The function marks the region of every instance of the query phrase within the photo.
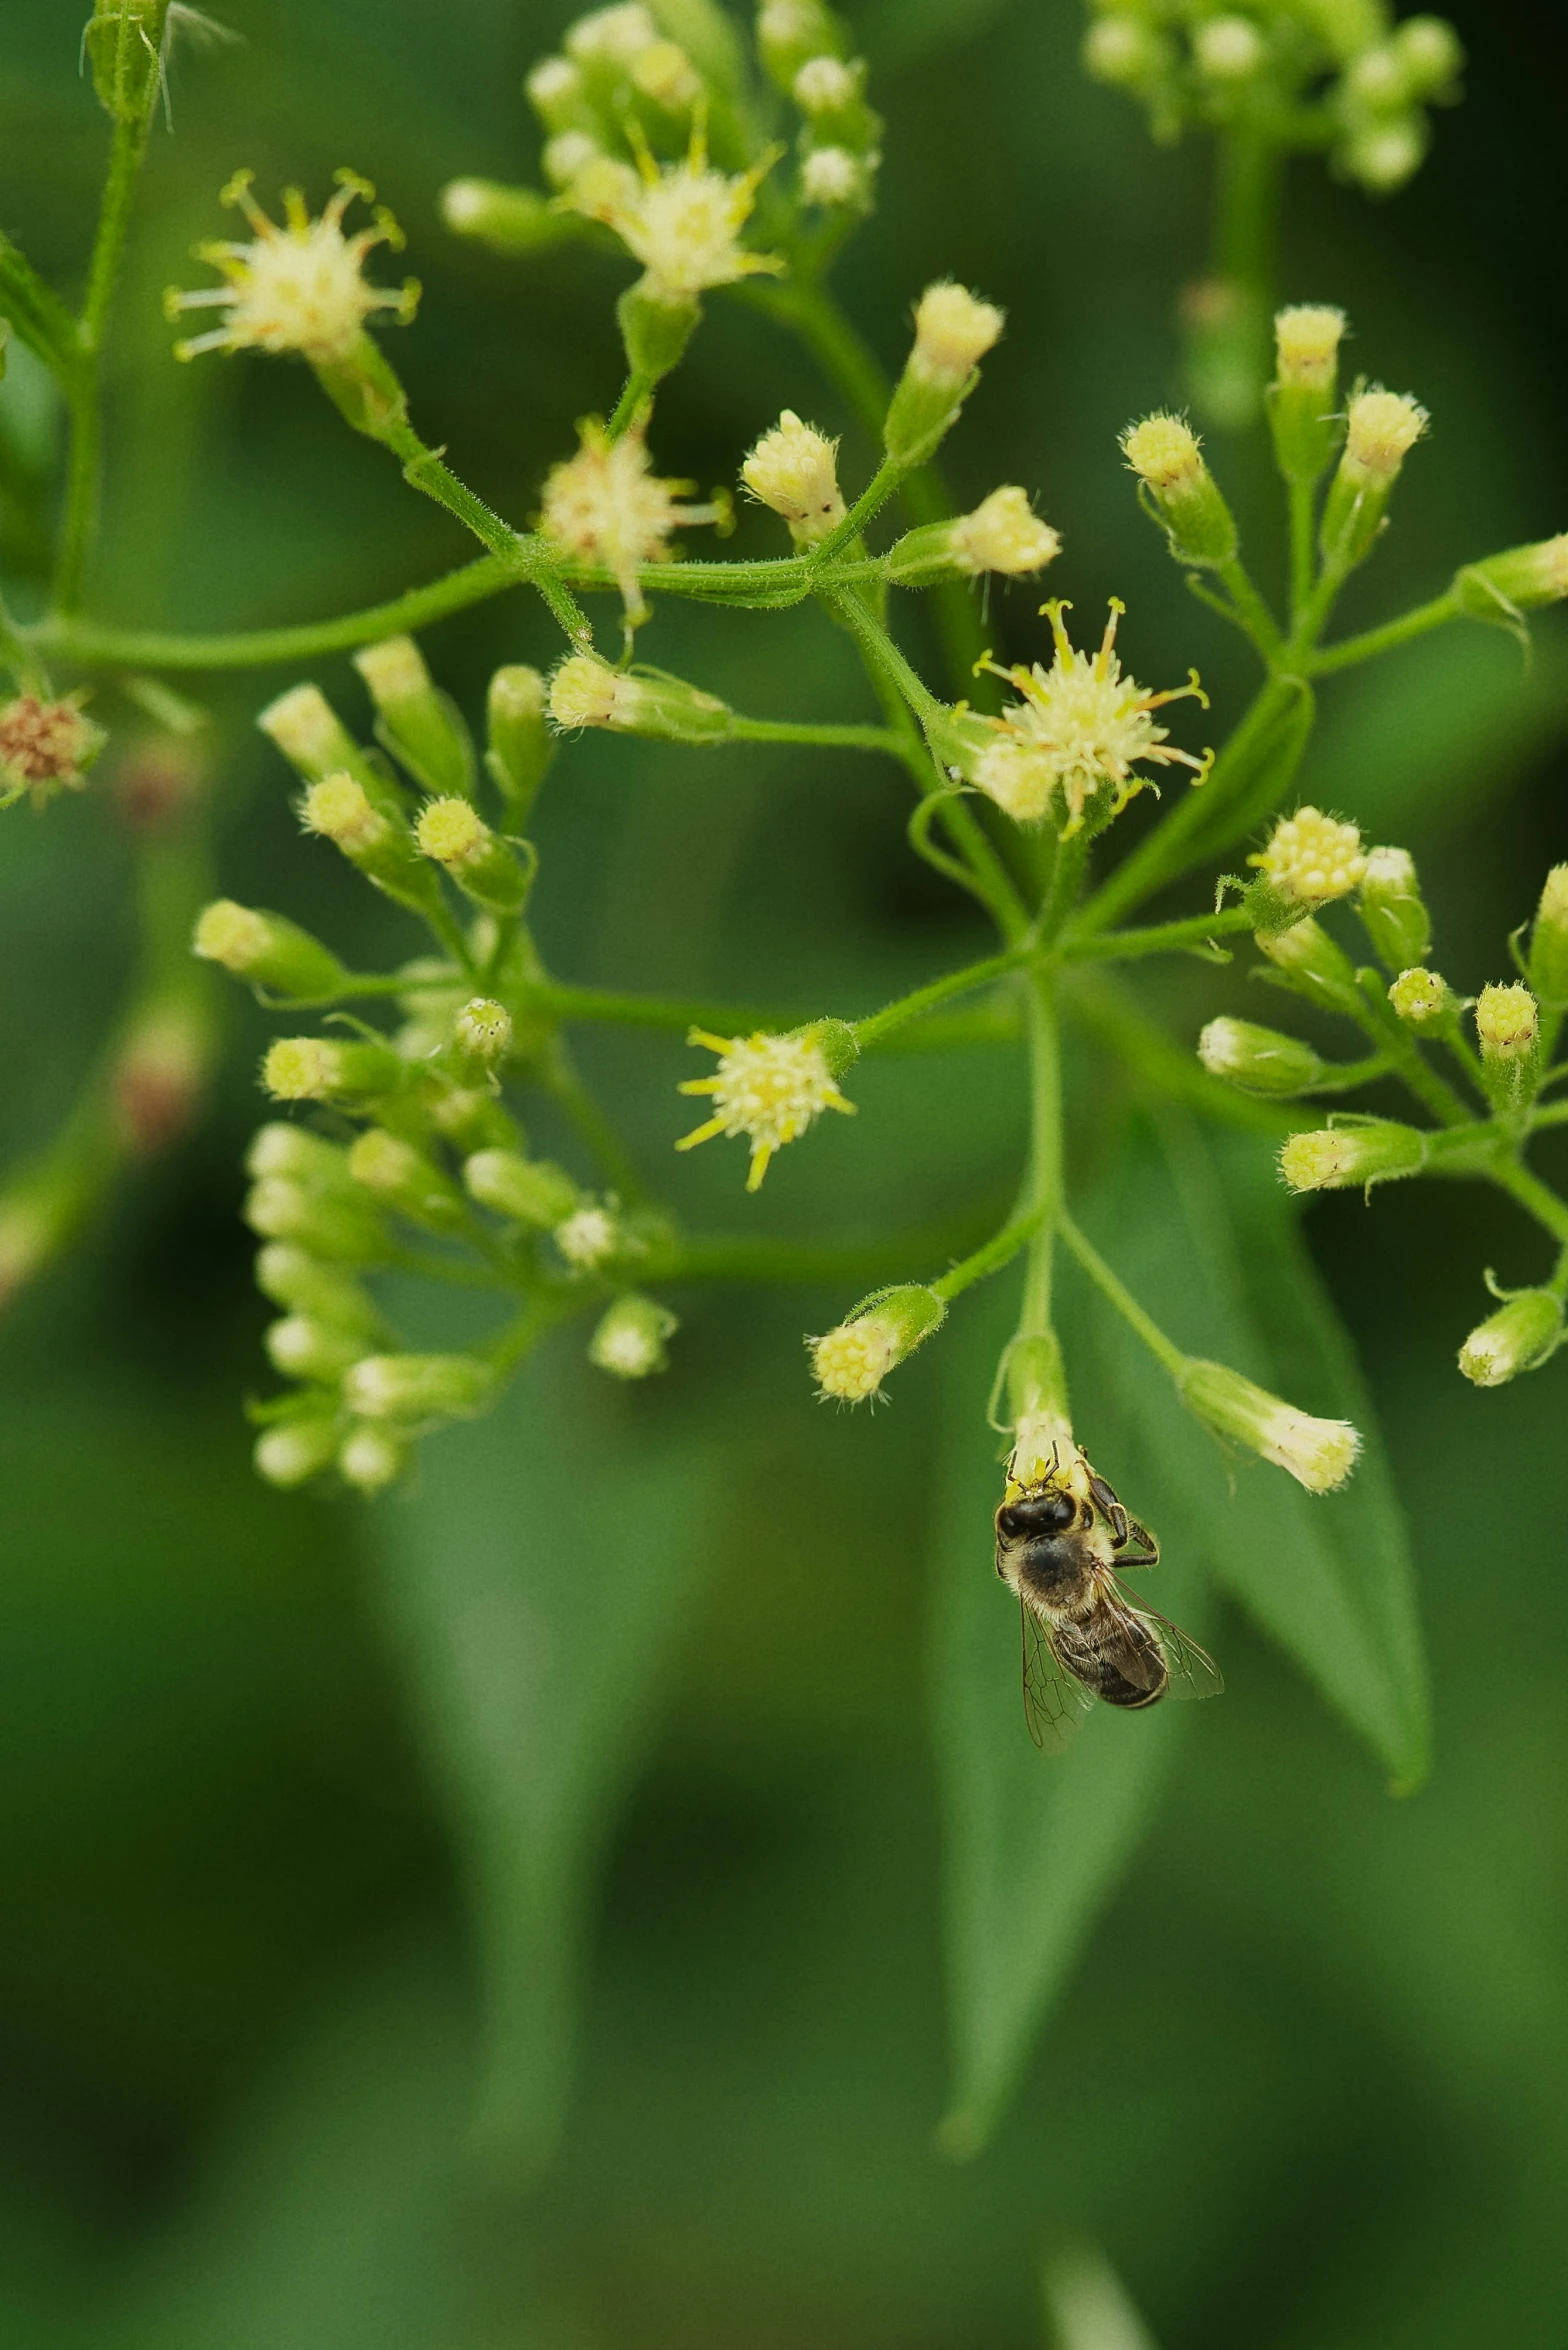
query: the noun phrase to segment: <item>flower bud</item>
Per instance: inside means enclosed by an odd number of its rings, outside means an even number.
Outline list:
[[[495,253],[508,258],[528,257],[562,243],[580,234],[580,220],[570,213],[559,210],[537,189],[468,176],[447,183],[440,192],[439,205],[444,225],[456,234],[473,239]]]
[[[465,1222],[465,1206],[456,1184],[436,1164],[403,1138],[378,1127],[371,1127],[358,1136],[348,1153],[348,1170],[354,1181],[372,1193],[385,1207],[432,1231],[450,1232]]]
[[[624,70],[630,67],[641,53],[658,41],[658,28],[651,11],[638,0],[623,0],[623,4],[604,6],[582,15],[569,26],[564,43],[568,56],[583,69],[590,86],[595,72]]]
[[[1431,921],[1422,898],[1414,862],[1407,851],[1396,847],[1377,847],[1368,853],[1359,893],[1358,912],[1377,955],[1387,968],[1399,974],[1424,961],[1431,945]]]
[[[627,1236],[619,1217],[608,1207],[594,1200],[580,1204],[552,1229],[554,1242],[566,1262],[578,1272],[600,1271],[624,1252]]]
[[[846,511],[836,474],[836,444],[789,409],[782,411],[778,424],[760,437],[741,467],[741,481],[753,497],[786,520],[796,547],[810,548],[825,538],[843,521]]]
[[[1567,532],[1548,540],[1510,549],[1460,569],[1454,576],[1453,592],[1462,612],[1477,619],[1508,622],[1524,612],[1568,598],[1568,536]]]
[[[170,0],[96,0],[91,19],[83,32],[83,45],[99,102],[114,121],[127,126],[145,126],[152,118],[163,83],[165,48],[169,28]]]
[[[1388,1000],[1401,1022],[1418,1029],[1445,1028],[1451,1024],[1455,1013],[1454,997],[1441,975],[1422,966],[1415,966],[1400,973],[1389,986]]]
[[[595,654],[570,654],[551,675],[549,690],[550,717],[561,731],[590,726],[681,742],[708,743],[726,738],[732,728],[733,714],[724,703],[681,680],[655,672],[617,671]]]
[[[1464,66],[1464,51],[1454,28],[1444,19],[1431,15],[1419,15],[1406,18],[1396,29],[1393,43],[1398,53],[1408,95],[1423,101],[1452,94],[1452,87]]]
[[[264,1058],[261,1081],[265,1090],[276,1100],[351,1103],[367,1101],[399,1089],[406,1074],[405,1065],[389,1047],[371,1042],[345,1042],[312,1037],[277,1039]]]
[[[1268,62],[1268,48],[1263,36],[1251,20],[1236,14],[1223,14],[1198,23],[1191,34],[1193,61],[1198,73],[1211,84],[1230,87],[1254,79]]]
[[[1458,1367],[1463,1375],[1481,1388],[1503,1385],[1520,1373],[1540,1367],[1561,1344],[1564,1328],[1564,1302],[1550,1291],[1534,1289],[1513,1294],[1497,1311],[1470,1333],[1458,1353]]]
[[[254,1134],[245,1158],[246,1171],[256,1180],[277,1176],[345,1194],[352,1192],[352,1180],[348,1171],[346,1150],[303,1127],[281,1121],[267,1121]]]
[[[109,737],[82,713],[75,698],[45,701],[25,693],[0,705],[0,807],[10,806],[25,793],[40,807],[62,790],[80,790]]]
[[[373,1497],[395,1482],[408,1464],[409,1446],[388,1429],[366,1424],[354,1428],[344,1440],[336,1456],[337,1470],[345,1482],[368,1497]]]
[[[566,56],[552,55],[539,59],[525,78],[524,90],[545,131],[552,134],[575,129],[593,129],[599,120],[589,95],[582,66]]]
[[[1190,1360],[1177,1381],[1184,1404],[1218,1435],[1237,1441],[1291,1475],[1312,1494],[1336,1491],[1350,1476],[1361,1448],[1361,1437],[1350,1422],[1316,1418],[1297,1409],[1225,1366],[1201,1360]]]
[[[1406,183],[1420,166],[1426,152],[1427,134],[1423,118],[1413,111],[1395,115],[1375,115],[1358,126],[1342,148],[1340,158],[1345,169],[1372,195],[1390,194]]]
[[[666,1343],[679,1325],[673,1313],[653,1299],[630,1291],[613,1301],[594,1330],[588,1349],[589,1360],[599,1369],[625,1380],[639,1379],[667,1368]]]
[[[385,1258],[388,1238],[381,1216],[368,1199],[362,1202],[320,1191],[304,1181],[270,1174],[255,1181],[244,1203],[244,1216],[251,1229],[265,1240],[290,1243],[321,1258],[348,1263],[370,1264]]]
[[[1335,571],[1347,571],[1366,557],[1378,532],[1387,502],[1406,455],[1427,430],[1428,414],[1413,398],[1374,387],[1356,395],[1349,403],[1345,447],[1325,503],[1319,540],[1325,564]]]
[[[391,900],[427,916],[441,907],[439,883],[418,854],[404,826],[377,808],[360,782],[345,771],[336,771],[311,784],[299,807],[306,828],[333,842],[356,868]]]
[[[638,55],[632,65],[631,78],[637,92],[665,115],[689,119],[704,97],[704,83],[689,57],[676,41],[665,39],[657,41]]]
[[[1330,462],[1342,430],[1336,415],[1339,346],[1347,323],[1343,311],[1327,305],[1299,305],[1280,310],[1275,319],[1277,369],[1267,402],[1277,464],[1286,481],[1311,485],[1319,479]]]
[[[487,1407],[495,1393],[496,1375],[490,1364],[462,1354],[386,1354],[363,1357],[347,1373],[343,1382],[344,1401],[350,1411],[367,1420],[413,1422],[442,1418],[473,1416]]]
[[[1368,867],[1358,828],[1307,805],[1277,822],[1263,851],[1250,855],[1248,862],[1259,867],[1271,895],[1280,899],[1283,909],[1320,906],[1348,895],[1362,881]]]
[[[256,721],[304,781],[313,783],[338,770],[354,775],[366,766],[362,752],[316,685],[306,683],[288,690],[260,712]]]
[[[301,1486],[324,1471],[332,1462],[339,1440],[335,1421],[328,1417],[286,1420],[264,1430],[257,1440],[252,1457],[256,1473],[267,1482],[284,1490]]]
[[[509,1220],[542,1230],[555,1230],[571,1216],[580,1203],[579,1189],[567,1173],[551,1162],[526,1160],[517,1152],[488,1147],[473,1154],[464,1162],[463,1177],[467,1190],[477,1202]]]
[[[513,832],[521,832],[554,754],[554,742],[545,721],[546,684],[538,669],[514,663],[497,670],[491,680],[487,700],[487,740],[486,767],[503,800],[506,824]]]
[[[264,1337],[265,1350],[275,1369],[288,1378],[325,1385],[333,1385],[364,1350],[363,1333],[317,1321],[303,1314],[293,1314],[270,1325]]]
[[[221,898],[206,907],[197,920],[191,950],[199,959],[210,960],[272,994],[297,1001],[331,997],[340,991],[349,977],[340,961],[329,949],[287,918]]]
[[[847,34],[832,11],[818,0],[764,0],[757,18],[756,36],[759,54],[768,77],[782,93],[789,94],[802,67],[822,56],[843,56],[847,47]]]
[[[1332,1073],[1328,1065],[1304,1042],[1266,1027],[1226,1016],[1209,1021],[1201,1033],[1197,1050],[1200,1060],[1208,1072],[1250,1093],[1285,1099],[1317,1084]]]
[[[415,823],[415,841],[420,853],[441,865],[466,896],[479,905],[501,914],[517,914],[526,900],[531,876],[516,856],[487,825],[467,798],[456,796],[428,801]]]
[[[1549,1012],[1558,1013],[1568,1007],[1568,863],[1555,866],[1548,873],[1531,930],[1528,964],[1531,987],[1537,999]]]
[[[378,712],[377,737],[424,789],[434,794],[473,795],[475,755],[467,729],[454,704],[434,686],[416,642],[406,634],[366,646],[353,657]]]
[[[1257,933],[1255,943],[1283,985],[1324,1007],[1356,1016],[1365,1010],[1364,1000],[1357,985],[1354,969],[1341,947],[1309,916],[1283,930]]]
[[[900,538],[885,558],[887,578],[905,586],[924,586],[952,576],[973,577],[988,573],[1010,576],[1032,575],[1054,560],[1061,550],[1060,534],[1033,513],[1025,490],[1011,485],[996,489],[976,510],[953,521],[922,526]]]
[[[257,1287],[269,1300],[316,1323],[359,1334],[358,1354],[380,1326],[374,1305],[355,1279],[333,1264],[321,1260],[296,1242],[271,1241],[258,1252],[255,1269]]]
[[[1173,557],[1184,564],[1213,567],[1230,563],[1237,553],[1238,539],[1233,517],[1201,453],[1199,440],[1182,418],[1158,412],[1127,429],[1121,440],[1122,451],[1154,510],[1166,528]]]
[[[1389,1120],[1370,1119],[1363,1122],[1291,1135],[1282,1146],[1279,1163],[1283,1179],[1293,1191],[1303,1192],[1334,1188],[1370,1187],[1375,1183],[1421,1172],[1428,1160],[1428,1138],[1419,1130]]]
[[[918,1285],[906,1285],[877,1294],[845,1322],[825,1335],[807,1340],[819,1397],[854,1403],[879,1397],[883,1378],[945,1321],[946,1304],[932,1289]]]
[[[489,1149],[518,1150],[522,1140],[519,1126],[487,1087],[441,1086],[427,1102],[427,1114],[437,1133],[464,1157]]]
[[[916,309],[916,340],[887,412],[882,434],[887,458],[902,466],[916,466],[930,456],[953,423],[976,378],[978,363],[1001,337],[1005,314],[955,283],[940,281],[927,288]]]
[[[494,1071],[505,1058],[513,1043],[513,1020],[506,1007],[490,998],[475,997],[468,1002],[456,1014],[453,1025],[453,1051],[469,1073],[483,1077]]]
[[[1539,1077],[1540,1027],[1537,1001],[1529,988],[1519,983],[1492,983],[1483,988],[1475,1008],[1475,1023],[1481,1052],[1483,1081],[1494,1108],[1504,1113],[1522,1110],[1533,1097]]]
[[[1176,61],[1168,39],[1138,15],[1107,12],[1096,17],[1085,33],[1081,54],[1085,72],[1095,81],[1134,92],[1144,92],[1171,74]]]

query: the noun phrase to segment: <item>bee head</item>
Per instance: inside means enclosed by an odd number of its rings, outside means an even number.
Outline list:
[[[1076,1500],[1059,1488],[1049,1487],[1004,1503],[997,1513],[997,1531],[1007,1539],[1023,1539],[1061,1534],[1074,1524],[1078,1514]]]

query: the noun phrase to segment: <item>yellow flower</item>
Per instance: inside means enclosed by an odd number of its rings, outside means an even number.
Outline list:
[[[677,500],[692,484],[653,476],[642,423],[633,425],[614,440],[600,421],[590,418],[579,426],[580,447],[576,457],[556,463],[545,480],[539,526],[542,535],[583,563],[603,566],[615,578],[630,618],[641,620],[647,609],[638,580],[639,566],[671,558],[670,533],[677,528],[724,520],[726,509],[714,503],[686,507]]]
[[[559,201],[609,226],[646,270],[640,289],[652,299],[672,304],[691,302],[705,289],[730,283],[752,273],[780,274],[786,266],[781,257],[752,252],[741,246],[739,235],[753,208],[758,187],[780,152],[772,149],[747,172],[732,178],[708,166],[705,133],[700,121],[694,124],[688,155],[682,162],[660,168],[644,144],[639,147],[638,172],[588,173],[577,179]]]
[[[412,317],[420,288],[410,279],[400,288],[373,287],[363,276],[364,257],[380,243],[399,250],[404,239],[386,209],[376,209],[371,226],[347,237],[342,230],[343,214],[356,196],[370,202],[375,190],[351,171],[338,172],[339,187],[319,218],[312,219],[298,189],[284,192],[286,224],[280,228],[264,214],[250,193],[251,173],[238,172],[221,194],[223,203],[240,207],[256,234],[250,243],[211,241],[197,248],[200,257],[223,271],[223,286],[165,294],[165,312],[172,319],[185,309],[228,307],[223,325],[176,345],[176,356],[187,360],[206,350],[254,348],[272,353],[299,352],[312,362],[326,364],[346,357],[373,311],[390,309],[403,323]]]
[[[1346,896],[1363,880],[1368,866],[1358,828],[1305,805],[1276,824],[1265,848],[1248,858],[1284,897],[1303,906],[1318,906]]]
[[[1020,824],[1040,821],[1058,795],[1067,820],[1062,827],[1064,838],[1081,829],[1088,800],[1105,785],[1113,788],[1113,816],[1150,780],[1134,771],[1140,763],[1188,765],[1200,782],[1213,758],[1168,747],[1166,730],[1154,723],[1152,711],[1187,695],[1208,706],[1194,671],[1183,688],[1152,694],[1123,674],[1114,647],[1117,624],[1125,607],[1114,598],[1099,651],[1089,655],[1072,647],[1061,615],[1071,607],[1059,601],[1045,605],[1056,647],[1053,666],[987,667],[1014,685],[1025,698],[997,718],[981,721],[993,734],[974,760],[971,779]]]
[[[718,1068],[713,1077],[684,1081],[681,1093],[712,1096],[715,1115],[675,1145],[683,1151],[718,1135],[750,1138],[751,1155],[747,1189],[759,1188],[774,1152],[801,1136],[825,1108],[852,1115],[854,1106],[840,1094],[820,1041],[809,1031],[784,1036],[759,1032],[748,1038],[724,1038],[693,1028],[688,1040],[720,1055]]]
[[[784,409],[777,425],[762,435],[742,464],[741,480],[752,496],[787,520],[795,545],[808,548],[829,535],[846,514],[836,474],[837,440],[832,441],[789,409]]]

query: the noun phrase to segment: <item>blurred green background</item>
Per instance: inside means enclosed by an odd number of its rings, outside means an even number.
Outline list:
[[[798,2350],[1008,2350],[1040,2340],[1037,2260],[1065,2231],[1103,2244],[1165,2350],[1560,2343],[1568,2326],[1568,2023],[1563,1370],[1491,1394],[1464,1388],[1452,1352],[1483,1307],[1479,1268],[1532,1279],[1537,1242],[1485,1196],[1405,1190],[1316,1208],[1309,1241],[1359,1341],[1411,1521],[1436,1692],[1437,1771],[1409,1803],[1234,1613],[1208,1627],[1230,1687],[1187,1738],[1161,1816],[1090,1939],[1004,2130],[971,2165],[935,2151],[946,2069],[923,1637],[935,1442],[970,1360],[975,1413],[987,1379],[980,1313],[899,1376],[896,1407],[868,1424],[811,1403],[798,1341],[843,1311],[843,1294],[683,1299],[686,1328],[659,1394],[597,1395],[563,1341],[490,1429],[437,1439],[415,1492],[366,1509],[268,1493],[251,1479],[241,1396],[264,1381],[238,1174],[264,1019],[228,998],[224,1077],[194,1138],[126,1186],[65,1267],[16,1302],[0,1332],[0,2341],[174,2350]],[[89,602],[103,617],[210,628],[330,614],[460,561],[457,530],[339,425],[302,368],[170,362],[158,291],[204,276],[189,255],[235,165],[321,193],[340,162],[370,173],[407,228],[425,305],[395,347],[423,430],[504,513],[523,518],[573,422],[619,389],[611,262],[570,252],[518,269],[445,234],[435,194],[454,173],[535,177],[521,75],[570,13],[543,0],[226,0],[238,44],[183,57],[149,167],[117,323],[108,522]],[[1011,329],[947,454],[961,495],[1023,480],[1068,542],[1053,580],[1085,616],[1121,593],[1129,665],[1160,683],[1195,661],[1230,716],[1247,672],[1138,516],[1113,434],[1176,386],[1173,299],[1203,253],[1205,154],[1152,150],[1132,109],[1080,79],[1076,0],[882,0],[851,11],[890,127],[882,203],[839,281],[883,359],[896,364],[919,286],[949,271],[1008,305]],[[1293,176],[1282,293],[1349,309],[1358,367],[1425,400],[1435,421],[1346,625],[1435,591],[1457,561],[1564,524],[1559,289],[1523,231],[1557,211],[1565,34],[1547,9],[1469,0],[1470,93],[1410,191],[1375,208],[1303,165]],[[703,756],[588,740],[563,755],[540,812],[540,933],[564,976],[858,1010],[981,947],[979,933],[902,846],[903,788],[892,773],[755,749]],[[1418,851],[1453,984],[1504,976],[1504,941],[1567,846],[1568,644],[1544,628],[1530,665],[1499,635],[1450,635],[1329,690],[1304,789]],[[98,795],[6,819],[0,843],[0,1098],[8,1156],[48,1136],[115,1004],[131,948],[126,846]],[[759,1213],[775,1231],[873,1231],[1004,1198],[1022,1125],[1014,1063],[984,1054],[891,1058],[860,1073],[861,1115],[776,1168]],[[105,141],[63,0],[8,0],[0,73],[0,221],[62,287],[78,284]],[[221,885],[306,920],[356,960],[408,951],[396,917],[297,835],[282,769],[249,721],[292,672],[213,684],[222,741]],[[850,480],[869,460],[808,361],[770,327],[717,301],[656,428],[661,468],[717,482],[784,403],[842,430]],[[813,616],[709,615],[661,611],[643,650],[760,714],[861,714],[846,650]],[[563,1759],[549,1705],[492,1704],[510,1642],[545,1635],[508,1612],[508,1541],[519,1527],[554,1560],[566,1622],[610,1549],[628,1564],[585,1734]],[[471,712],[491,666],[554,653],[544,613],[516,597],[430,631],[428,655]],[[680,1050],[603,1037],[583,1059],[662,1181]],[[578,1958],[581,2057],[558,2161],[531,2184],[507,2100],[543,2096]],[[479,1979],[514,1962],[545,1883],[582,1894],[582,1934],[534,1979],[514,1965],[500,2084]],[[1208,1008],[1256,1008],[1239,978],[1184,970],[1144,991],[1183,1042]],[[560,1765],[580,1839],[520,1861],[518,1807]],[[713,1226],[747,1228],[733,1151],[686,1162],[680,1196]],[[1262,450],[1224,455],[1240,506],[1275,529]],[[993,602],[997,652],[1034,649],[1028,588]],[[314,672],[361,725],[363,692],[345,660]],[[1089,1124],[1106,1073],[1079,1053],[1079,1115]]]

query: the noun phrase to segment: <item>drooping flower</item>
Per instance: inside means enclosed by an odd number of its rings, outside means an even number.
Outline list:
[[[842,1096],[819,1038],[808,1030],[793,1034],[756,1033],[747,1038],[724,1038],[693,1028],[688,1040],[720,1055],[714,1076],[682,1082],[681,1093],[712,1096],[714,1115],[675,1145],[683,1151],[718,1135],[747,1137],[752,1145],[747,1190],[759,1188],[774,1152],[801,1136],[825,1108],[852,1115],[855,1106]]]
[[[345,236],[342,224],[347,207],[357,198],[372,202],[374,188],[352,171],[337,172],[338,190],[319,217],[312,218],[299,189],[284,191],[285,224],[280,227],[265,214],[250,192],[251,172],[238,172],[221,194],[225,205],[238,206],[255,233],[250,242],[208,241],[196,251],[224,274],[224,285],[188,291],[172,289],[165,295],[165,313],[173,321],[182,311],[212,307],[228,310],[222,325],[175,345],[176,356],[185,361],[207,350],[253,348],[274,354],[297,352],[318,365],[341,360],[351,351],[370,314],[385,309],[405,323],[412,317],[420,289],[413,279],[398,288],[374,286],[362,275],[366,255],[379,244],[400,250],[404,239],[389,211],[377,206],[370,226]]]
[[[1024,698],[997,717],[979,722],[991,733],[972,761],[971,779],[1019,823],[1036,823],[1059,801],[1064,838],[1081,830],[1089,801],[1104,787],[1111,788],[1113,817],[1150,779],[1136,771],[1141,764],[1185,764],[1201,782],[1212,759],[1168,746],[1167,730],[1156,724],[1152,712],[1173,700],[1191,697],[1208,706],[1194,671],[1185,687],[1152,693],[1124,675],[1114,648],[1117,625],[1125,607],[1113,598],[1105,634],[1096,653],[1079,652],[1070,642],[1062,616],[1071,607],[1059,600],[1045,605],[1055,644],[1055,658],[1049,671],[1040,664],[990,669],[1016,687]]]

